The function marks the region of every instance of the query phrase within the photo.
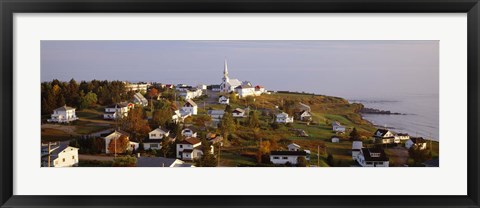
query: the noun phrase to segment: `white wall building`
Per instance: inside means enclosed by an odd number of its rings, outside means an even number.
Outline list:
[[[340,133],[344,133],[346,131],[346,127],[342,125],[337,121],[334,121],[332,124],[332,130],[335,132]]]
[[[425,150],[427,148],[427,144],[426,140],[421,137],[410,137],[410,139],[405,143],[405,147],[408,149],[412,148],[410,147],[419,148],[421,150]]]
[[[77,120],[78,118],[76,117],[75,108],[69,107],[65,105],[63,106],[58,108],[53,111],[53,114],[51,114],[51,119],[46,120],[49,122],[64,123],[68,123]]]
[[[243,109],[237,108],[232,111],[232,116],[236,118],[239,118],[246,117],[246,111]]]
[[[229,98],[223,95],[222,94],[219,98],[218,103],[221,104],[228,105],[229,103]]]
[[[129,136],[128,133],[125,132],[120,130],[115,130],[115,131],[104,137],[103,138],[105,142],[105,153],[108,154],[113,153],[115,152],[110,152],[108,148],[111,141],[114,140],[118,139],[122,136],[126,136],[128,140]]]
[[[299,157],[303,157],[307,159],[307,152],[303,151],[271,151],[270,156],[270,161],[274,164],[284,164],[289,163],[293,165],[295,165],[298,163],[298,159]]]
[[[148,100],[140,93],[136,93],[135,95],[134,93],[133,101],[135,104],[143,106],[143,107],[148,106]]]
[[[183,161],[175,158],[155,157],[138,157],[137,160],[136,167],[195,167],[194,165],[186,163]]]
[[[360,166],[365,167],[389,167],[389,160],[385,153],[383,149],[375,148],[362,148],[356,160]]]
[[[193,131],[193,130],[189,128],[186,128],[181,131],[182,136],[189,137],[195,137],[195,138],[197,137],[197,133]]]
[[[293,123],[293,117],[289,116],[287,113],[283,112],[276,115],[276,122],[279,123]]]
[[[201,157],[203,155],[202,144],[202,143],[198,138],[190,137],[181,142],[176,145],[176,154],[177,158],[188,161],[191,161]],[[211,154],[213,154],[214,150],[213,146],[211,146]],[[209,144],[204,144],[207,145]]]
[[[235,89],[236,94],[240,97],[238,98],[244,98],[248,96],[256,96],[255,89],[255,88],[249,85],[239,85],[241,86],[237,86]]]
[[[301,147],[302,146],[297,145],[299,144],[292,143],[287,146],[287,147],[289,151],[300,151]]]
[[[340,141],[341,140],[337,137],[332,137],[331,140],[332,143],[339,143]]]
[[[375,133],[374,134],[373,138],[376,143],[387,144],[394,143],[395,141],[395,134],[392,132],[386,129],[377,129]]]
[[[358,155],[359,155],[362,148],[363,148],[363,144],[362,141],[353,141],[352,146],[352,159],[355,160],[357,159]]]
[[[126,102],[122,102],[120,103],[111,105],[106,107],[105,110],[103,117],[105,119],[113,119],[122,118],[128,116],[128,113],[130,109],[134,107],[133,104],[131,104]]]
[[[190,113],[192,115],[197,115],[198,110],[198,106],[197,105],[193,100],[189,99],[190,100],[186,100],[184,106],[183,104],[182,110],[186,112],[186,113]]]
[[[50,148],[50,153],[48,150],[48,146],[43,146],[42,144],[42,151],[43,155],[42,160],[42,167],[66,167],[78,166],[79,159],[78,158],[78,148],[69,146],[67,143],[60,143],[57,145],[51,145]],[[50,166],[49,166],[48,162],[50,161]]]
[[[240,86],[242,83],[237,79],[230,79],[228,76],[228,71],[227,60],[225,60],[224,67],[224,71],[223,75],[222,82],[220,85],[220,92],[228,93],[234,91],[236,87]]]

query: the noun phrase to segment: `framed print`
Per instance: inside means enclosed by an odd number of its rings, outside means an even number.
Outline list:
[[[428,206],[478,207],[478,77],[479,1],[340,1],[336,2],[320,1],[186,1],[74,1],[1,1],[2,8],[1,161],[1,207],[95,206],[200,207],[222,206],[251,207],[334,207],[385,206],[417,207]]]

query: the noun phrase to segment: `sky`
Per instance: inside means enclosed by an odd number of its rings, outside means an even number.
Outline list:
[[[161,40],[139,41],[41,41],[41,81],[49,81],[56,79],[67,81],[73,78],[78,81],[95,79],[100,80],[149,81],[177,84],[181,83],[193,85],[201,84],[220,84],[223,75],[224,59],[227,58],[230,78],[249,81],[253,84],[265,86],[269,90],[277,90],[302,91],[353,99],[376,98],[392,98],[398,96],[417,94],[439,95],[439,42],[435,40],[409,41],[321,41],[317,40],[285,41],[222,41],[179,41]]]

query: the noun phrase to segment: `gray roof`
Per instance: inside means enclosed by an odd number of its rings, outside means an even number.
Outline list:
[[[65,105],[61,107],[60,107],[54,110],[57,111],[64,111],[71,110],[75,110],[75,108],[69,107]]]
[[[188,106],[187,104],[190,104],[188,105],[195,107],[193,106],[197,106],[197,105],[193,100],[190,99],[186,100],[186,101],[184,105],[185,106],[189,107]]]
[[[148,101],[141,93],[137,93],[134,95],[134,99],[135,99],[139,102],[141,102],[147,104],[148,102]]]
[[[169,167],[178,159],[173,158],[155,157],[139,157],[141,158],[137,158],[137,167]]]

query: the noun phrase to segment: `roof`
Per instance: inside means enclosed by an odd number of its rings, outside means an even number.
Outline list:
[[[385,136],[385,134],[390,130],[386,129],[377,129],[375,133],[374,132],[374,136],[377,136],[377,132],[381,133],[380,137],[381,135],[381,137]]]
[[[156,131],[160,131],[162,134],[166,134],[170,132],[169,131],[161,127],[159,127],[155,129],[150,132],[149,133],[149,134]]]
[[[189,137],[187,138],[183,141],[179,143],[182,144],[193,144],[191,145],[197,144],[202,142],[197,138],[193,137]]]
[[[208,114],[211,115],[224,115],[225,111],[223,110],[208,110]]]
[[[187,99],[184,105],[185,106],[189,106],[187,107],[192,106],[194,107],[198,105],[193,101],[194,100],[188,99],[188,101]]]
[[[228,83],[232,86],[238,86],[242,85],[242,82],[237,79],[229,79]]]
[[[238,108],[235,109],[231,112],[235,112],[236,111],[241,113],[245,113],[245,110]]]
[[[136,162],[137,167],[169,167],[173,165],[177,160],[178,159],[173,158],[155,157],[139,157],[141,158],[137,158],[137,164]]]
[[[66,106],[65,104],[64,106],[60,107],[54,110],[57,111],[64,111],[71,110],[75,110],[75,108]]]
[[[107,137],[115,133],[117,133],[121,135],[123,135],[129,137],[129,134],[127,132],[120,130],[115,130],[108,133],[102,134],[99,136],[103,137]]]
[[[410,137],[410,139],[412,142],[416,144],[417,143],[425,143],[426,141],[426,140],[422,138],[424,137]]]
[[[281,113],[280,113],[276,115],[277,117],[282,116],[288,117],[289,115],[287,113],[283,112]]]
[[[241,85],[237,87],[234,88],[237,89],[241,89],[254,88],[252,86],[248,85]]]
[[[118,103],[107,106],[106,108],[119,108],[128,107],[128,103],[124,102],[120,102],[122,103]]]
[[[265,88],[262,86],[258,85],[256,86],[254,87],[256,88]]]
[[[383,149],[377,148],[361,148],[362,152],[365,159],[365,161],[389,161],[389,160],[385,153]],[[371,154],[373,153],[379,153],[379,156],[377,157],[372,157]]]
[[[401,136],[409,136],[409,134],[407,133],[399,133],[396,135]]]
[[[332,124],[332,126],[342,126],[338,121],[334,121]]]
[[[284,156],[282,155],[289,156],[306,156],[307,154],[307,152],[303,151],[271,151],[270,155],[273,156],[273,155],[277,155]]]
[[[144,103],[148,103],[148,101],[142,94],[138,92],[139,93],[134,94],[134,99],[138,100],[140,102]]]
[[[300,145],[293,143],[292,143],[287,146],[291,147],[289,146],[296,146],[294,147],[300,148]]]

